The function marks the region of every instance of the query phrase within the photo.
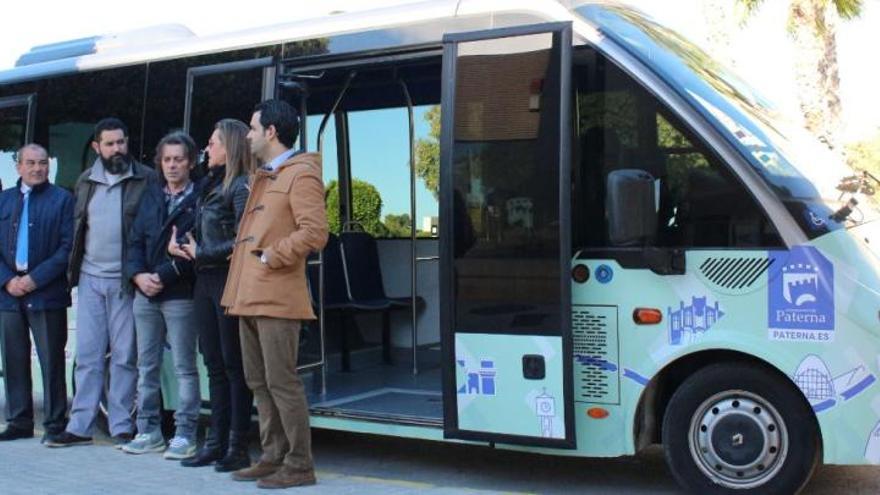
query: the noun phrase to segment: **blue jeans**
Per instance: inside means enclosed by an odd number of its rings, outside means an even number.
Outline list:
[[[194,320],[194,307],[192,299],[182,299],[157,302],[151,302],[142,293],[136,293],[133,308],[136,327],[138,358],[138,406],[137,427],[138,433],[153,433],[161,427],[160,373],[166,341],[171,351],[175,374],[177,379],[178,405],[175,415],[176,435],[195,441],[198,416],[201,402],[196,357],[197,331]]]

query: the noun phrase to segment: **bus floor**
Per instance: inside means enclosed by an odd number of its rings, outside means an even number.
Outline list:
[[[382,363],[380,348],[371,348],[357,351],[360,355],[352,357],[352,371],[342,372],[334,355],[327,356],[326,391],[323,395],[320,385],[321,369],[303,375],[309,402],[314,413],[424,425],[442,424],[443,417],[439,344],[418,348],[418,373],[413,373],[411,348],[393,348],[392,353],[392,364]]]

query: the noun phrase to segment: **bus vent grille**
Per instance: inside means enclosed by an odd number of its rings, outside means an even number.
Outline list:
[[[615,404],[619,403],[619,387],[617,306],[596,306],[574,305],[572,319],[573,337],[575,401],[581,402]]]
[[[749,288],[758,281],[761,276],[766,273],[773,262],[772,258],[756,256],[752,257],[709,257],[700,265],[699,270],[706,279],[723,288],[736,290]]]

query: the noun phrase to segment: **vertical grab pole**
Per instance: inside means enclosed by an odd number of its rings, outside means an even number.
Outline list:
[[[321,341],[320,347],[321,351],[321,397],[325,397],[327,393],[327,377],[326,354],[325,307],[324,309],[325,275],[324,250],[322,249],[319,253],[319,314],[320,337]]]
[[[410,197],[411,234],[410,238],[411,264],[411,324],[412,334],[411,338],[412,344],[412,375],[418,374],[418,363],[417,359],[418,347],[417,316],[417,277],[416,228],[416,174],[415,151],[415,135],[413,106],[411,96],[405,81],[400,78],[399,82],[403,91],[407,106],[409,131]]]
[[[325,128],[330,116],[334,114],[342,101],[358,71],[351,71],[348,75],[344,85],[332,107],[322,119],[318,132],[317,143],[317,152],[321,153],[323,149],[323,135]]]

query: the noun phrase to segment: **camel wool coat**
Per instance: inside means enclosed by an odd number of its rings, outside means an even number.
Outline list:
[[[291,157],[274,171],[262,169],[256,171],[251,182],[250,194],[241,219],[221,303],[232,316],[259,316],[300,320],[315,319],[305,276],[306,261],[309,254],[321,250],[327,241],[328,233],[320,155],[316,153],[301,153]],[[265,253],[267,264],[261,263],[260,253]]]

